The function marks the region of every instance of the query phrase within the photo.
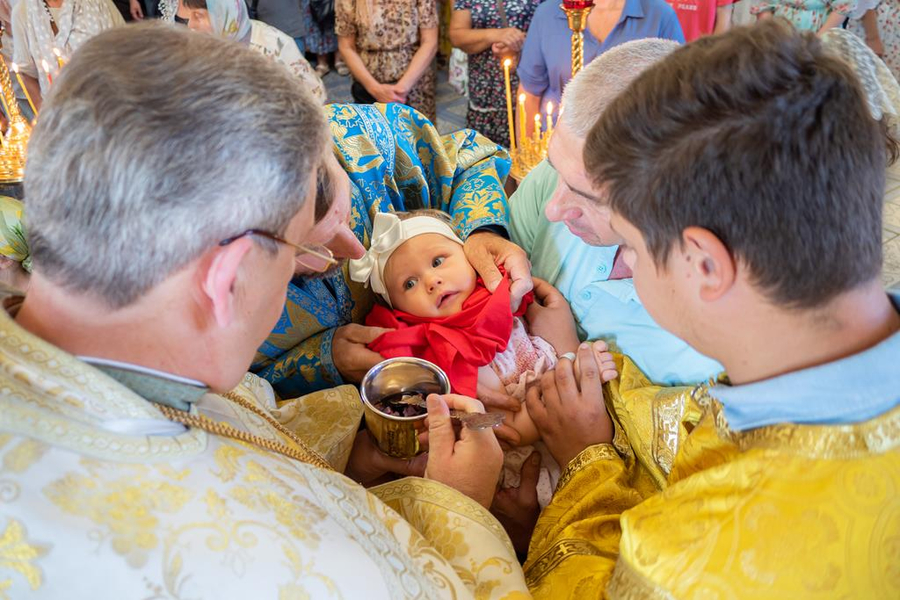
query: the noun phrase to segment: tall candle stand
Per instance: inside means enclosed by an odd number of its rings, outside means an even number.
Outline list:
[[[23,181],[27,150],[27,146],[31,133],[31,126],[20,110],[14,91],[9,71],[4,61],[0,58],[0,97],[8,122],[8,127],[6,132],[0,136],[1,145],[0,150],[0,183],[17,183]]]
[[[513,101],[510,80],[511,59],[507,58],[502,61],[504,72],[507,113],[510,142],[509,146],[512,163],[510,175],[520,182],[530,170],[546,157],[548,147],[553,128],[553,113],[554,107],[552,102],[548,102],[546,106],[546,130],[542,124],[542,118],[540,111],[534,115],[534,125],[531,135],[527,134],[525,102],[525,95],[521,94],[518,98],[516,113],[518,118],[519,132],[517,137],[515,130],[515,120],[513,116]]]
[[[583,32],[586,26],[588,16],[594,4],[593,0],[564,0],[561,6],[567,17],[569,27],[572,31],[571,41],[572,71],[572,78],[580,71],[583,66],[583,49],[584,43]]]

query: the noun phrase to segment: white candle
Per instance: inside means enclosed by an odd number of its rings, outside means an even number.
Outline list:
[[[52,84],[52,76],[50,70],[49,65],[46,60],[42,59],[41,62],[41,66],[47,75],[48,80],[48,84]]]
[[[554,106],[552,101],[548,101],[546,107],[547,136],[549,137],[552,133],[553,129],[553,110]]]
[[[515,137],[511,90],[510,70],[512,59],[506,58],[503,62],[505,84],[505,88],[507,108],[510,146],[511,153],[515,153],[516,146]]]
[[[525,103],[526,97],[524,93],[519,95],[518,100],[519,122],[519,142],[521,147],[525,147],[524,141],[526,138],[526,132],[527,128],[526,121]]]
[[[11,67],[14,72],[18,82],[23,91],[27,101],[33,112],[36,117],[37,111],[28,91],[21,77],[18,66],[14,63],[11,63]]]

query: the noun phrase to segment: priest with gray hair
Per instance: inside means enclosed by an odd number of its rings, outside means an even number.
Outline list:
[[[448,409],[482,412],[478,401],[451,395],[430,397],[426,478],[408,478],[367,490],[342,473],[365,471],[374,454],[355,445],[361,409],[356,389],[346,386],[279,403],[270,385],[245,371],[281,313],[297,258],[308,254],[318,166],[330,148],[323,110],[299,81],[270,60],[239,44],[164,24],[143,24],[107,31],[84,43],[53,84],[31,139],[25,182],[33,275],[26,299],[5,293],[0,318],[0,551],[0,588],[13,598],[284,598],[468,598],[484,588],[494,597],[527,595],[523,575],[506,535],[488,512],[503,457],[492,430],[454,432]]]

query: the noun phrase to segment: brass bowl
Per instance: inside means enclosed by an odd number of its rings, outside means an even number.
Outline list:
[[[426,414],[407,417],[393,416],[382,412],[373,406],[385,398],[406,392],[417,392],[426,397],[430,393],[445,394],[450,393],[450,384],[447,375],[436,365],[426,360],[409,357],[400,357],[385,360],[370,369],[363,379],[360,388],[360,395],[363,402],[366,426],[379,448],[388,455],[400,458],[412,458],[420,452],[417,426],[426,418]]]

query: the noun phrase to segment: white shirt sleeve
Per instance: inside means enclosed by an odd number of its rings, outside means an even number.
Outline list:
[[[20,0],[15,6],[12,12],[13,40],[13,60],[19,68],[20,72],[35,78],[38,77],[37,69],[28,44],[28,39],[26,33],[26,23],[27,17],[26,8],[26,4],[24,0]]]

